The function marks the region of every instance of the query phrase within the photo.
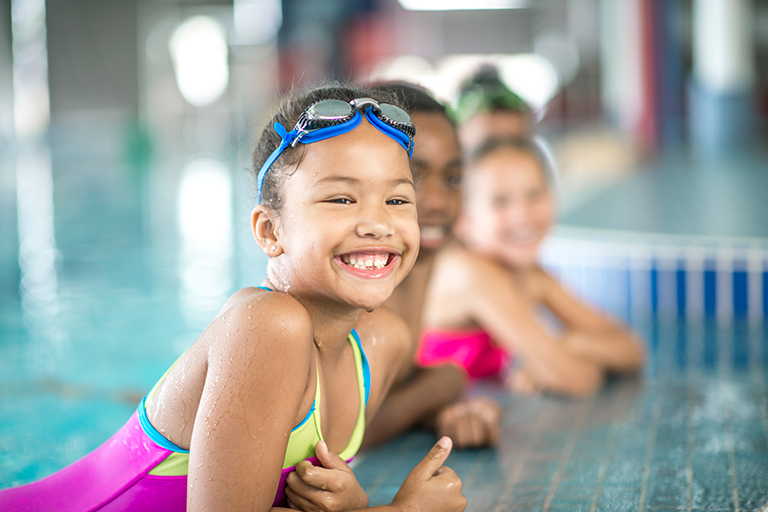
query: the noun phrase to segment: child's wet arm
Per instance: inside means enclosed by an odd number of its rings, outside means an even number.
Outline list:
[[[520,357],[528,370],[545,389],[554,392],[577,396],[589,395],[599,389],[603,380],[603,372],[598,365],[583,359],[568,351],[562,342],[552,337],[543,330],[531,315],[526,302],[519,296],[509,279],[504,279],[505,275],[492,266],[478,266],[468,303],[472,309],[472,315],[478,324],[482,327],[500,344]]]
[[[444,365],[439,367],[417,368],[414,375],[407,381],[394,385],[387,395],[379,409],[366,428],[364,446],[370,446],[379,444],[416,426],[432,420],[443,407],[454,402],[460,398],[464,388],[465,375],[453,365]]]
[[[311,356],[307,348],[311,343],[311,329],[302,329],[301,318],[281,318],[286,312],[271,311],[271,325],[251,325],[248,319],[259,316],[257,312],[248,312],[241,318],[232,318],[214,334],[217,338],[211,347],[205,386],[196,418],[190,451],[188,497],[188,509],[193,510],[270,510],[277,490],[289,434],[294,423],[307,385]]]
[[[566,333],[564,339],[567,348],[579,357],[592,361],[602,366],[607,370],[613,372],[632,372],[637,371],[643,367],[646,358],[645,351],[642,341],[633,332],[620,329],[616,329],[608,332],[593,332],[573,330]]]
[[[380,361],[385,363],[378,367],[383,378],[380,393],[374,396],[374,390],[367,410],[368,422],[363,446],[371,446],[385,441],[407,430],[428,420],[432,420],[442,407],[459,399],[463,391],[465,378],[462,372],[451,365],[432,368],[421,368],[415,366],[411,357],[416,337],[412,336],[405,322],[397,315],[387,310],[382,310],[378,330],[385,333],[386,342],[372,348],[373,355],[378,361],[371,363],[372,367]],[[404,372],[400,371],[404,365],[411,366],[411,371]],[[377,357],[377,352],[382,352],[381,357]],[[397,377],[406,374],[406,378]]]
[[[543,272],[544,280],[548,282],[546,289],[545,304],[563,323],[567,330],[564,340],[568,348],[579,356],[603,366],[609,371],[622,372],[639,370],[645,362],[645,351],[643,342],[637,333],[618,321],[613,319],[577,298],[549,275]]]

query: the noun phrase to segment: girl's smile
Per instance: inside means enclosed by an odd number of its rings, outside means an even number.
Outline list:
[[[349,268],[353,275],[365,278],[376,278],[383,277],[390,274],[394,268],[396,261],[399,259],[399,255],[386,251],[376,251],[370,250],[366,252],[359,252],[337,256],[336,260],[345,267]]]

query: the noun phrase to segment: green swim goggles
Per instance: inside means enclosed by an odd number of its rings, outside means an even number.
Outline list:
[[[280,145],[270,156],[261,168],[257,176],[257,188],[258,200],[260,204],[263,181],[268,171],[277,159],[288,146],[295,147],[297,143],[308,144],[347,133],[357,127],[365,116],[372,125],[397,142],[407,151],[410,159],[413,152],[413,138],[415,134],[415,128],[408,114],[397,106],[386,103],[380,103],[370,98],[358,98],[349,102],[333,99],[321,100],[309,106],[300,116],[293,130],[288,132],[282,124],[276,122],[273,127],[283,140]]]

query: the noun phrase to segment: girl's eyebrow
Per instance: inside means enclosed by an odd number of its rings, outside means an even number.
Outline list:
[[[354,185],[358,184],[362,182],[360,179],[348,176],[331,176],[320,179],[317,183],[326,183],[341,182],[348,183]],[[413,181],[407,178],[401,178],[399,179],[395,179],[391,181],[392,185],[396,186],[402,184],[414,186]]]

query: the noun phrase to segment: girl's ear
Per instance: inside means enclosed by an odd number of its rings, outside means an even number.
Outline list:
[[[251,225],[255,240],[263,252],[270,258],[276,257],[282,254],[282,248],[278,239],[275,220],[275,213],[264,205],[257,205],[254,209],[251,216]]]

